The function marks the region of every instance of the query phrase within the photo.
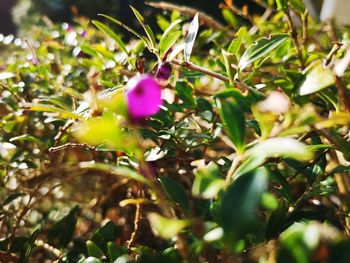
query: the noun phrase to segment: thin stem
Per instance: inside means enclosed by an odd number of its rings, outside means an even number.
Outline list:
[[[336,76],[335,79],[335,84],[338,90],[338,92],[341,102],[343,110],[347,111],[345,112],[350,112],[350,99],[347,94],[347,90],[341,78],[342,77]]]
[[[176,59],[174,59],[168,62],[195,71],[200,72],[204,74],[228,83],[230,83],[230,79],[229,78],[225,76],[205,68],[194,64],[190,62],[182,62]],[[252,92],[261,96],[265,97],[266,95],[259,91],[249,86],[239,79],[235,77],[234,82],[234,83],[239,89],[248,90]]]
[[[146,5],[152,6],[152,7],[164,10],[177,11],[183,15],[194,17],[198,12],[199,16],[199,20],[211,28],[218,31],[224,31],[228,37],[235,37],[235,33],[229,30],[222,24],[206,13],[191,7],[180,6],[178,5],[165,2],[146,2]]]
[[[301,63],[301,67],[304,68],[305,66],[304,60],[303,57],[301,48],[299,44],[298,38],[298,34],[295,28],[294,23],[290,14],[289,10],[288,9],[285,13],[289,27],[291,36],[293,40],[295,46],[297,50],[297,54],[300,62]]]

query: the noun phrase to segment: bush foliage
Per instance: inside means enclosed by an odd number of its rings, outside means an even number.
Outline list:
[[[137,10],[132,10],[145,31],[136,31],[112,17],[103,16],[91,22],[81,19],[74,25],[56,25],[48,23],[46,27],[31,27],[27,41],[0,36],[2,51],[0,81],[1,90],[0,197],[0,261],[9,262],[246,262],[349,262],[350,151],[349,130],[350,117],[349,76],[349,28],[341,28],[331,23],[316,23],[308,14],[300,0],[259,1],[265,11],[262,16],[252,16],[245,10],[236,9],[229,0],[222,5],[226,25],[222,25],[204,14],[189,8],[154,4],[168,11],[157,16],[158,28],[150,28]],[[163,101],[158,112],[135,118],[133,114],[140,94],[151,94],[151,88],[161,87]],[[131,95],[128,81],[139,74],[147,78],[141,91]],[[126,29],[135,37],[126,43],[122,36]],[[151,101],[140,102],[146,110]]]

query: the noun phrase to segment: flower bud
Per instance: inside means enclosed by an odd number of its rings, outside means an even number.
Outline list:
[[[156,76],[156,77],[161,80],[168,80],[171,74],[171,70],[172,70],[170,63],[166,62],[162,63],[158,68],[158,70]]]

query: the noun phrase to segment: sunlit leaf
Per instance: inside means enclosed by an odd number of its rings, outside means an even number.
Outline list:
[[[239,62],[238,67],[242,70],[244,69],[255,61],[261,58],[265,58],[265,56],[288,40],[290,35],[286,34],[275,34],[277,35],[272,35],[268,38],[261,38],[257,40],[254,44],[247,48]]]
[[[0,80],[4,80],[6,79],[15,77],[15,74],[10,72],[0,72]]]
[[[184,57],[185,62],[189,62],[192,52],[193,47],[195,42],[199,27],[199,23],[198,12],[193,19],[191,23],[189,28],[188,33],[185,40]]]
[[[335,82],[335,76],[331,69],[323,67],[322,63],[320,62],[316,62],[318,63],[313,64],[304,72],[305,76],[305,80],[302,83],[298,89],[298,94],[302,96],[311,94],[319,91],[334,84]]]
[[[149,213],[147,217],[151,225],[151,227],[154,233],[159,236],[165,239],[170,239],[176,237],[183,229],[189,225],[189,221],[185,220],[171,219],[166,218],[156,213]]]
[[[103,32],[109,36],[111,38],[117,42],[121,50],[128,54],[129,53],[123,41],[122,40],[114,31],[104,24],[96,20],[93,20],[92,23]]]

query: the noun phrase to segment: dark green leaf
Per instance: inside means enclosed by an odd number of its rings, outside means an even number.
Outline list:
[[[236,101],[231,102],[223,101],[222,102],[218,99],[216,99],[219,110],[221,119],[223,123],[225,129],[229,137],[235,146],[237,151],[240,153],[244,150],[245,128],[245,117],[243,112]]]
[[[37,238],[39,234],[40,229],[37,229],[33,231],[31,235],[28,239],[24,245],[19,258],[18,263],[27,263],[31,255],[33,247]]]
[[[109,221],[101,228],[95,232],[91,240],[93,242],[106,253],[107,251],[107,243],[115,241],[120,233],[120,229],[111,221]]]
[[[80,210],[79,206],[74,206],[76,207],[72,208],[70,212],[60,220],[54,224],[54,225],[48,234],[48,237],[51,242],[57,243],[57,246],[64,248],[69,244],[73,236],[78,216]]]
[[[263,194],[267,187],[267,171],[260,169],[247,174],[245,174],[236,179],[228,189],[222,200],[221,213],[220,211],[222,225],[224,232],[225,240],[228,245],[232,245],[236,241],[240,239],[253,230],[258,221],[257,214],[257,208],[261,201],[262,194]]]
[[[186,192],[182,186],[174,180],[168,177],[163,176],[159,178],[159,182],[160,181],[162,186],[172,201],[179,204],[184,210],[188,211],[189,207],[189,204]]]

